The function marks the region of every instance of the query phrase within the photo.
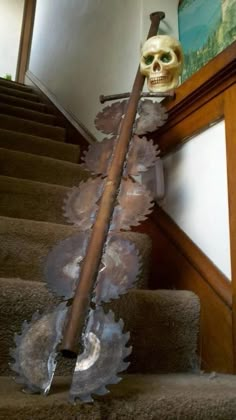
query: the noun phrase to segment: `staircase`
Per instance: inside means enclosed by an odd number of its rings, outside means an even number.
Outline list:
[[[107,397],[97,398],[94,404],[72,406],[66,401],[70,382],[68,364],[61,365],[49,396],[27,395],[21,392],[21,387],[14,382],[8,364],[10,360],[9,350],[13,345],[14,332],[19,332],[24,319],[30,320],[36,310],[44,311],[54,305],[56,300],[46,289],[43,279],[43,263],[50,249],[59,241],[76,232],[76,228],[66,223],[62,215],[62,200],[72,187],[90,176],[78,165],[80,154],[79,146],[65,142],[65,129],[54,111],[34,88],[0,79],[0,229],[1,240],[0,261],[1,290],[0,303],[0,419],[35,420],[53,419],[108,420],[134,419],[139,420],[162,420],[187,419],[206,420],[213,419],[236,420],[236,379],[229,375],[205,374],[199,371],[196,355],[199,329],[199,301],[196,295],[188,291],[162,290],[148,290],[148,270],[151,245],[147,235],[132,232],[120,234],[135,243],[142,257],[142,272],[137,288],[110,305],[118,317],[123,317],[126,329],[131,333],[132,353],[130,357],[131,365],[121,384],[109,387],[112,391]]]

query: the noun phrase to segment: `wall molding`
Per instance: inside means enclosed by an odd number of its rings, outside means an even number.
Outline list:
[[[72,113],[68,111],[62,106],[57,98],[30,70],[27,70],[26,74],[26,78],[28,78],[32,84],[36,86],[49,100],[57,109],[70,123],[82,136],[89,144],[96,142],[98,141],[96,139],[92,134]]]
[[[156,143],[160,144],[163,155],[169,152],[180,143],[174,142],[171,138],[170,131],[180,123],[184,121],[186,118],[204,108],[204,113],[200,116],[191,129],[191,134],[195,134],[207,124],[207,120],[211,122],[218,119],[223,112],[214,112],[213,106],[210,111],[212,115],[208,115],[209,109],[205,115],[207,104],[219,100],[220,94],[226,90],[236,82],[236,40],[221,53],[216,56],[177,88],[175,99],[165,99],[161,102],[168,112],[168,120],[166,124],[155,132],[150,135]],[[190,134],[187,132],[185,141],[189,138]],[[196,131],[192,130],[196,123]],[[220,109],[223,110],[223,102]],[[219,110],[219,104],[216,105]],[[203,120],[201,125],[201,117]]]

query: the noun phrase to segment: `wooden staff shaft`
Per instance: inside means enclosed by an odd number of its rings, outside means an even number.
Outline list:
[[[61,347],[62,354],[70,356],[77,354],[78,342],[83,330],[85,320],[88,310],[91,296],[97,276],[110,223],[115,204],[119,186],[122,178],[123,168],[127,153],[139,101],[145,78],[140,73],[138,69],[129,101],[127,109],[122,125],[118,141],[114,151],[114,155],[101,199],[99,208],[87,249],[85,258],[82,264],[79,283],[68,315]],[[165,16],[163,12],[157,12],[150,15],[151,23],[148,38],[152,36],[156,35],[161,20]]]

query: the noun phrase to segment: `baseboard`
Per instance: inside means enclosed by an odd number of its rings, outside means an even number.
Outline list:
[[[63,107],[62,106],[56,97],[30,70],[27,70],[26,75],[26,82],[28,78],[29,79],[31,83],[39,89],[50,101],[57,109],[70,123],[81,135],[89,144],[93,143],[97,141],[95,137],[92,134],[72,113],[68,111]]]

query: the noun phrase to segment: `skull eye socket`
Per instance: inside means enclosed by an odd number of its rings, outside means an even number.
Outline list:
[[[150,65],[153,61],[154,60],[154,56],[150,55],[149,55],[145,57],[144,56],[144,61],[146,65]]]
[[[172,57],[170,53],[163,53],[160,58],[160,60],[164,63],[169,63],[171,61]]]

